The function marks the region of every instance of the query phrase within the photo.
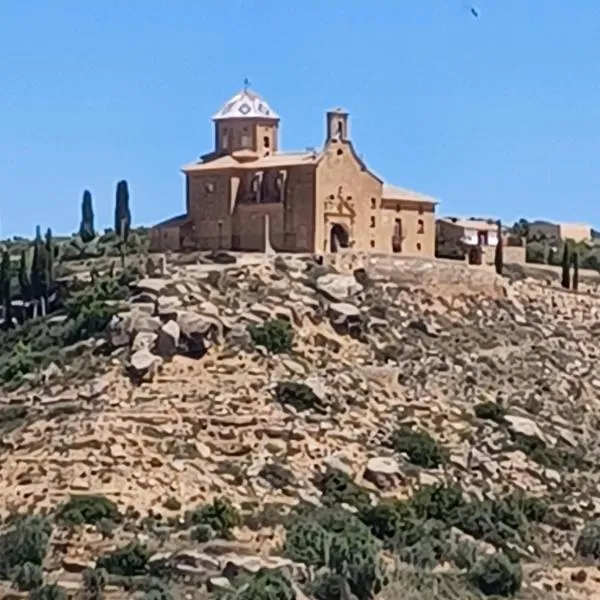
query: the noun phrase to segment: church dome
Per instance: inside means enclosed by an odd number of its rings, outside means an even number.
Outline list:
[[[259,95],[245,87],[243,90],[234,96],[224,104],[222,108],[213,116],[213,120],[240,119],[248,119],[257,118],[255,119],[279,120],[279,117]]]

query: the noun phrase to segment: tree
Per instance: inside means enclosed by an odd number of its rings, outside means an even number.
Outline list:
[[[570,273],[569,250],[569,245],[565,240],[563,252],[562,267],[562,275],[561,284],[564,289],[570,289]]]
[[[44,297],[47,308],[48,304],[48,300],[53,289],[54,281],[54,269],[55,247],[53,240],[52,232],[50,228],[48,228],[45,235],[44,256]]]
[[[502,275],[503,269],[503,247],[502,230],[501,223],[502,222],[498,221],[497,226],[497,242],[495,250],[495,270],[498,275]]]
[[[578,252],[573,252],[571,259],[571,263],[573,267],[572,285],[572,289],[577,292],[578,288],[578,271],[579,267]]]
[[[122,180],[117,183],[115,213],[115,232],[119,238],[118,245],[122,265],[123,269],[125,265],[125,252],[130,230],[131,222],[131,215],[129,207],[129,194],[127,182]]]
[[[31,266],[31,286],[32,296],[41,310],[41,314],[45,316],[46,308],[44,302],[45,295],[44,291],[46,272],[46,260],[45,256],[46,248],[42,240],[40,227],[36,226],[36,236],[34,242],[33,256]]]
[[[83,196],[81,210],[81,220],[79,234],[80,237],[84,243],[90,243],[95,237],[94,220],[94,216],[91,193],[87,190],[85,190]]]
[[[129,205],[129,196],[128,185],[125,180],[122,180],[117,183],[115,213],[115,233],[126,243],[128,238],[131,224],[131,215]]]
[[[10,255],[7,249],[2,251],[2,258],[0,266],[0,298],[4,306],[4,318],[3,322],[4,328],[9,329],[12,325],[12,314],[11,291],[11,282]]]

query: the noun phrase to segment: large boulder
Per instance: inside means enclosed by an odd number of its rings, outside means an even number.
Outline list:
[[[331,273],[319,276],[316,281],[316,287],[318,291],[334,302],[345,302],[363,290],[363,286],[357,282],[354,276]]]
[[[177,352],[180,340],[180,326],[175,320],[171,320],[164,324],[158,334],[158,337],[156,343],[156,352],[163,358],[172,358]]]

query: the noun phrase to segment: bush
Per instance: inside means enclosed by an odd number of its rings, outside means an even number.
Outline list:
[[[469,579],[473,585],[477,587],[483,594],[490,596],[514,596],[520,589],[522,582],[522,570],[519,564],[511,562],[505,554],[499,553],[484,558],[477,562],[469,572]]]
[[[120,522],[121,516],[116,504],[104,496],[98,495],[84,495],[80,496],[72,496],[59,510],[57,516],[57,520],[66,525],[72,526],[85,524],[96,525],[105,520],[113,522]]]
[[[322,502],[329,506],[335,506],[344,503],[359,509],[370,506],[370,498],[368,492],[356,485],[352,479],[345,473],[336,469],[327,469],[324,474],[319,473],[315,479],[315,484],[322,494]]]
[[[86,600],[102,600],[106,583],[107,575],[105,571],[101,569],[86,569],[83,573],[83,585],[85,592],[85,596]]]
[[[416,465],[424,468],[431,469],[439,467],[442,463],[445,457],[444,453],[435,440],[426,433],[422,432],[414,431],[408,427],[403,426],[393,432],[391,439],[391,445],[396,452],[406,454],[411,462]]]
[[[97,560],[96,567],[104,570],[111,574],[129,577],[145,574],[148,560],[152,554],[146,547],[136,540],[123,547],[102,556]]]
[[[67,600],[67,594],[63,587],[53,584],[48,584],[31,591],[29,596],[29,600]]]
[[[268,320],[262,325],[250,325],[248,329],[254,345],[264,347],[270,352],[274,354],[289,352],[291,349],[294,336],[294,331],[291,325],[288,321],[281,319]]]
[[[12,586],[21,591],[29,591],[40,587],[43,583],[43,569],[37,564],[27,562],[18,566],[15,571],[12,578]]]
[[[600,521],[596,520],[585,525],[576,543],[575,551],[579,556],[588,558],[599,559],[600,557]]]
[[[293,485],[295,482],[295,478],[292,472],[288,469],[277,463],[266,463],[259,472],[259,477],[265,479],[274,489],[281,489]]]
[[[210,525],[204,524],[200,524],[192,529],[190,533],[190,540],[200,543],[205,543],[211,540],[214,536],[214,532]]]
[[[333,573],[342,576],[347,581],[351,591],[359,600],[368,600],[379,591],[383,582],[382,569],[379,556],[380,544],[373,536],[367,527],[351,514],[339,509],[316,509],[312,508],[300,513],[291,521],[287,531],[283,553],[291,559],[317,568],[326,567]]]
[[[506,409],[500,404],[493,402],[485,402],[475,405],[474,410],[476,417],[485,420],[491,420],[498,423],[503,423],[506,413]]]
[[[301,383],[289,381],[278,382],[275,388],[275,395],[276,399],[280,404],[292,406],[296,411],[301,412],[310,410],[314,410],[323,414],[326,409],[322,401],[308,385]]]
[[[35,565],[42,565],[48,549],[49,540],[52,528],[49,522],[41,517],[29,517],[23,518],[19,517],[10,529],[0,537],[0,578],[9,579],[14,568],[27,563]]]
[[[384,500],[376,506],[369,506],[359,511],[360,518],[369,528],[374,536],[381,540],[386,548],[394,550],[407,562],[422,565],[446,555],[446,559],[453,560],[453,548],[445,541],[449,539],[449,530],[455,527],[475,538],[504,548],[507,541],[528,541],[531,522],[541,522],[546,518],[547,506],[541,499],[527,497],[522,494],[512,494],[500,499],[468,502],[458,486],[424,486],[418,490],[407,500]]]
[[[261,571],[253,575],[236,596],[239,600],[294,600],[295,593],[290,583],[286,577],[279,573],[275,572]]]
[[[572,471],[579,470],[584,470],[589,467],[589,463],[581,450],[577,450],[567,449],[563,447],[553,447],[547,446],[545,442],[536,437],[527,436],[522,434],[513,433],[512,436],[515,448],[520,450],[530,457],[532,460],[545,467],[560,470]]]
[[[208,525],[218,537],[228,537],[231,529],[241,524],[241,516],[239,512],[228,499],[222,498],[216,498],[212,504],[203,505],[192,511],[186,513],[185,520],[188,525]]]
[[[51,362],[57,360],[63,348],[101,333],[117,310],[109,301],[127,298],[129,290],[118,281],[108,276],[97,280],[78,292],[69,291],[70,296],[66,301],[66,319],[62,321],[52,320],[50,316],[28,320],[22,326],[6,331],[0,331],[0,383],[15,387],[21,384],[25,375],[44,368]]]

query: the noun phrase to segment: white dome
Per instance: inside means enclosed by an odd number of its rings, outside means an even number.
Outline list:
[[[225,105],[213,116],[213,120],[238,119],[250,119],[252,118],[274,120],[279,120],[279,117],[259,95],[245,88],[225,103]]]

